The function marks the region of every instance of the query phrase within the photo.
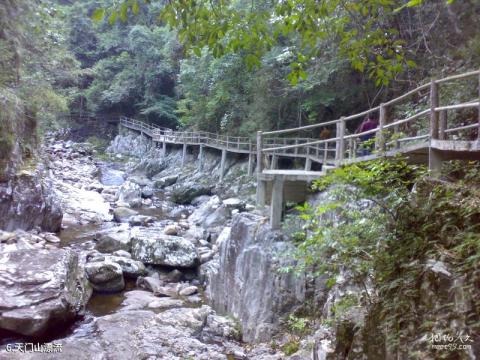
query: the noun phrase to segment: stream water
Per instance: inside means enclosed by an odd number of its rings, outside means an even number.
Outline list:
[[[69,336],[76,336],[80,337],[87,336],[92,332],[92,324],[95,318],[115,313],[118,310],[125,298],[126,293],[137,288],[134,280],[126,280],[126,285],[124,290],[118,293],[110,294],[93,293],[89,301],[83,316],[55,332],[49,332],[48,335],[41,338],[29,338],[21,336],[5,331],[0,330],[0,349],[7,345],[22,342],[47,342]],[[61,241],[58,247],[71,249],[78,253],[94,250],[95,246],[95,238],[100,234],[120,226],[129,227],[125,224],[118,224],[111,221],[109,222],[79,225],[70,225],[64,228],[57,234]],[[163,193],[156,193],[154,201],[150,207],[143,207],[137,210],[140,215],[152,216],[159,222],[167,220],[177,220],[188,210],[180,207],[173,216],[169,216],[169,214],[162,205],[165,201],[165,197]],[[103,163],[99,166],[100,171],[98,176],[101,183],[107,186],[118,186],[124,183],[124,172],[120,170],[118,164],[107,163]]]

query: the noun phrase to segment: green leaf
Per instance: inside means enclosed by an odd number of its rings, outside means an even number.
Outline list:
[[[128,5],[127,3],[123,3],[121,6],[120,13],[120,19],[124,22],[126,22],[128,17],[127,16]]]
[[[134,15],[138,15],[139,12],[139,8],[138,1],[134,1],[132,5],[132,11]]]
[[[91,16],[92,20],[96,21],[97,22],[101,21],[104,17],[105,15],[105,9],[103,8],[98,8],[97,10],[96,8]]]
[[[108,21],[110,25],[113,25],[116,21],[118,16],[118,12],[114,11],[113,10],[109,17]]]

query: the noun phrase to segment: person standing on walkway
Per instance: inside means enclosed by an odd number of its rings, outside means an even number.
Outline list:
[[[374,115],[372,113],[368,114],[360,125],[356,132],[357,134],[372,130],[378,127],[378,123]],[[361,146],[361,156],[365,156],[370,154],[373,148],[373,144],[371,140],[375,137],[375,133],[374,132],[367,134],[359,136],[362,143]]]

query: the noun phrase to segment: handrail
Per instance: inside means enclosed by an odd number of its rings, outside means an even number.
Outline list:
[[[265,132],[262,134],[267,135],[289,133],[297,131],[301,131],[306,130],[338,123],[342,119],[336,119],[328,122],[292,128],[281,130]],[[383,104],[385,106],[392,105],[406,98],[411,95],[420,91],[426,89],[430,86],[430,83],[426,83],[402,95]],[[480,75],[480,70],[475,70],[477,71],[473,71],[441,79],[434,81],[438,84],[454,80],[462,79],[468,77],[476,75]],[[380,106],[375,107],[356,114],[348,116],[343,119],[345,121],[349,121],[368,114],[380,110]]]
[[[120,121],[122,125],[138,130],[150,136],[154,141],[195,145],[205,145],[217,148],[251,154],[257,153],[257,173],[263,172],[263,163],[262,156],[279,156],[302,157],[307,158],[305,168],[312,160],[330,164],[333,160],[329,154],[334,153],[334,164],[341,164],[346,155],[349,159],[356,157],[358,138],[367,135],[375,134],[375,147],[378,153],[384,153],[388,146],[394,145],[398,149],[405,142],[423,139],[440,140],[446,139],[448,134],[463,130],[478,129],[480,134],[480,122],[449,128],[447,122],[447,111],[471,108],[478,108],[480,117],[480,101],[474,100],[457,104],[440,105],[439,98],[439,84],[466,78],[477,75],[480,88],[480,70],[477,70],[432,81],[415,88],[394,99],[362,112],[321,123],[286,129],[262,132],[257,133],[256,143],[249,137],[233,136],[203,131],[177,131],[125,117],[121,117]],[[388,108],[425,89],[430,89],[430,104],[428,109],[420,110],[406,118],[389,122],[387,118]],[[376,128],[358,133],[349,134],[346,127],[348,121],[364,116],[375,111],[379,112],[379,122]],[[325,139],[316,139],[309,137],[276,137],[271,135],[286,134],[328,126],[336,125],[336,130],[333,137]],[[422,119],[422,126],[410,126],[410,124],[419,124],[418,119],[429,116],[429,128],[424,127],[425,123]],[[423,129],[427,134],[418,134],[418,129]],[[397,138],[389,136],[393,134],[397,134]],[[401,129],[406,129],[405,133]]]

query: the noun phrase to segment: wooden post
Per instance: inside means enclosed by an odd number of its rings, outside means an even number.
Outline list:
[[[344,144],[345,128],[345,122],[344,117],[341,117],[339,121],[336,124],[336,137],[338,138],[336,144],[336,161],[339,163],[343,161],[344,157],[345,148]]]
[[[199,148],[199,167],[198,165],[199,170],[203,170],[204,160],[204,146],[202,143]]]
[[[446,135],[445,131],[447,128],[447,110],[442,110],[439,115],[439,140],[446,140]]]
[[[183,145],[182,157],[182,161],[181,165],[184,166],[186,159],[187,149],[187,145],[185,142]]]
[[[438,139],[438,134],[439,114],[434,109],[439,106],[439,102],[438,83],[432,79],[430,87],[430,103],[431,107],[430,114],[430,139]]]
[[[221,156],[220,174],[220,181],[224,181],[223,180],[225,174],[226,158],[227,154],[227,150],[223,148]]]
[[[283,177],[278,175],[274,177],[272,191],[272,195],[270,213],[270,223],[272,231],[281,227],[282,214],[283,206]]]
[[[385,140],[384,127],[386,123],[386,108],[383,102],[380,106],[379,117],[379,128],[376,135],[376,146],[377,150],[381,153],[385,152],[386,147],[385,144]]]
[[[256,163],[257,179],[263,170],[262,154],[263,142],[262,135],[262,131],[258,131],[257,134],[257,150],[256,148],[257,156],[257,165]]]

